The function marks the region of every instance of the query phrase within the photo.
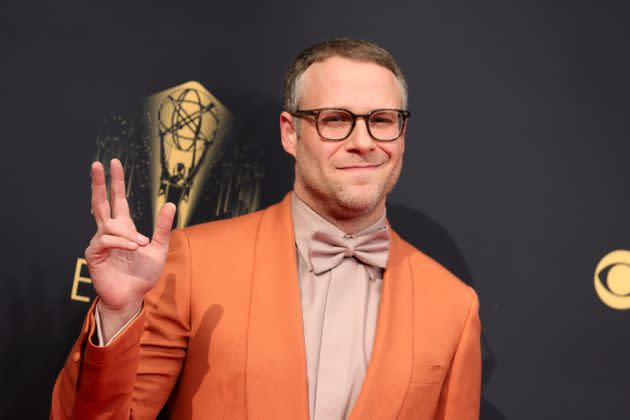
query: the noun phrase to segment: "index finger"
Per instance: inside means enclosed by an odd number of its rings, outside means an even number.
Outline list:
[[[92,191],[91,198],[92,209],[97,225],[100,226],[105,221],[109,220],[111,217],[111,212],[106,189],[105,175],[103,165],[99,162],[93,162],[91,168],[91,187]]]

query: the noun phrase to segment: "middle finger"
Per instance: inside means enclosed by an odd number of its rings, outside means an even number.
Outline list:
[[[124,171],[120,160],[116,159],[112,159],[110,165],[110,199],[112,210],[112,215],[114,218],[121,217],[130,217],[129,208],[126,197],[125,188]]]

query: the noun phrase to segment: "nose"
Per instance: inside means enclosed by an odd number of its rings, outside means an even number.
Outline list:
[[[366,120],[362,118],[357,120],[355,126],[350,136],[346,139],[345,146],[347,151],[354,151],[363,154],[375,149],[375,142],[368,131]]]

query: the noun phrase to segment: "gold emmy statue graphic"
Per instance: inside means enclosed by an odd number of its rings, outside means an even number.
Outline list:
[[[152,205],[153,216],[155,219],[158,209],[169,200],[177,205],[177,215],[174,223],[175,227],[185,227],[189,222],[191,214],[198,199],[208,172],[217,162],[231,119],[229,111],[208,91],[198,82],[191,81],[151,96],[146,102],[146,109],[150,118],[149,137],[153,141],[152,150],[159,150],[159,153],[153,153],[150,163],[151,184],[156,192],[153,196]]]

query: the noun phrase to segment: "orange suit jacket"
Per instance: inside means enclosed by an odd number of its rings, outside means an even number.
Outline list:
[[[288,195],[281,203],[252,214],[229,220],[204,224],[174,231],[171,237],[169,256],[163,274],[156,287],[147,295],[140,315],[107,347],[95,347],[89,338],[94,334],[95,326],[92,309],[54,386],[50,417],[54,419],[153,419],[165,403],[169,402],[169,414],[176,419],[309,419],[304,339],[290,201]],[[385,271],[373,353],[359,397],[349,419],[478,419],[481,379],[480,326],[476,293],[438,264],[392,232],[390,254]]]

